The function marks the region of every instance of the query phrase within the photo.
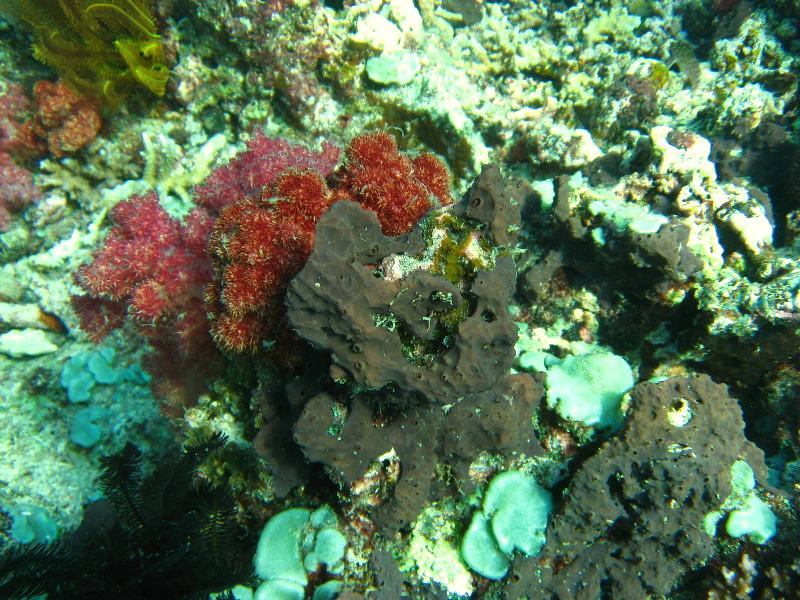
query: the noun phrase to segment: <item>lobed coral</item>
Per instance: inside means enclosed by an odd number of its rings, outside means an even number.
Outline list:
[[[321,222],[318,229],[319,243],[300,275],[292,281],[287,301],[291,321],[297,332],[315,346],[331,352],[340,374],[337,379],[346,379],[366,388],[375,390],[394,383],[406,393],[419,394],[430,402],[446,404],[461,395],[486,391],[492,387],[512,365],[517,331],[506,308],[513,290],[515,270],[510,256],[498,256],[487,268],[478,270],[471,280],[457,282],[461,289],[445,277],[434,275],[421,267],[399,275],[392,272],[392,264],[402,262],[420,251],[420,244],[382,236],[374,217],[347,202],[336,204]],[[349,238],[345,233],[351,226],[361,233],[358,239]]]

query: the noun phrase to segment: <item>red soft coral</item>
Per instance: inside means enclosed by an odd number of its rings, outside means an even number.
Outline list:
[[[450,192],[450,174],[443,162],[432,154],[425,153],[411,159],[400,153],[393,138],[386,132],[365,133],[354,139],[345,151],[346,161],[334,174],[332,178],[337,198],[347,198],[358,202],[364,207],[376,213],[385,234],[392,236],[407,233],[435,203],[445,206],[452,204]]]
[[[442,161],[431,154],[422,154],[412,159],[400,153],[393,138],[384,132],[364,134],[354,139],[345,151],[346,160],[329,178],[330,187],[317,172],[310,170],[290,170],[280,175],[255,199],[249,194],[221,211],[209,244],[209,249],[215,262],[214,284],[208,288],[207,296],[213,336],[219,347],[228,352],[252,354],[265,351],[271,359],[287,364],[298,362],[302,345],[289,327],[283,302],[289,282],[304,266],[313,247],[314,230],[321,215],[338,199],[352,199],[376,214],[386,235],[397,235],[408,232],[434,205],[450,205],[450,174]]]
[[[139,332],[157,346],[159,359],[151,362],[151,373],[155,375],[157,385],[164,384],[165,374],[183,373],[183,382],[179,385],[171,380],[169,388],[182,390],[191,396],[217,363],[202,299],[205,287],[211,280],[211,263],[203,248],[214,221],[201,209],[193,209],[183,223],[168,215],[161,206],[155,192],[142,196],[134,196],[116,205],[110,213],[114,224],[101,249],[96,252],[92,262],[79,268],[75,275],[77,283],[88,294],[73,297],[72,304],[80,319],[81,327],[97,343],[111,332],[121,326],[126,315],[136,324]],[[176,401],[185,403],[186,397],[172,398]],[[200,357],[207,361],[201,366]]]
[[[271,185],[264,189],[259,200],[245,197],[221,211],[209,243],[209,250],[215,262],[215,283],[208,289],[207,300],[212,322],[212,336],[223,350],[235,353],[254,353],[263,349],[285,364],[292,364],[298,356],[271,342],[290,337],[282,300],[289,282],[304,265],[313,246],[314,228],[319,217],[332,203],[333,196],[320,174],[312,170],[291,170],[280,175]]]
[[[29,120],[32,116],[32,104],[19,85],[10,82],[6,87],[5,92],[0,95],[0,151],[9,153],[18,158],[24,159],[44,153],[46,149],[34,132]]]
[[[0,151],[0,232],[8,230],[11,214],[21,209],[40,195],[39,189],[35,186],[31,173],[15,164],[7,153]]]
[[[95,253],[92,262],[79,268],[76,274],[76,281],[92,298],[121,303],[127,307],[127,312],[148,337],[160,336],[165,328],[172,329],[176,321],[185,318],[185,303],[194,298],[201,298],[206,284],[210,281],[211,265],[203,247],[213,225],[213,219],[199,209],[192,210],[184,224],[170,216],[161,206],[154,192],[143,196],[136,195],[114,206],[110,215],[114,224],[101,249]],[[94,341],[102,339],[109,331],[93,331],[88,327],[83,327]],[[81,317],[87,316],[85,311],[78,311]]]

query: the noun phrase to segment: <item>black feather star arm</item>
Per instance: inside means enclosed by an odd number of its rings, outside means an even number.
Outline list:
[[[141,451],[129,441],[122,450],[115,454],[101,458],[103,473],[100,478],[101,488],[105,496],[113,506],[121,522],[128,528],[135,529],[147,526],[143,506],[144,502],[142,492],[141,466],[142,458]]]
[[[68,576],[70,571],[75,568],[74,562],[67,559],[68,553],[68,546],[64,541],[46,544],[39,544],[31,546],[13,546],[0,556],[0,598],[7,600],[26,600],[34,596],[44,593],[48,590],[48,581],[56,577]]]
[[[129,443],[120,452],[102,459],[101,486],[107,498],[87,507],[82,525],[63,541],[31,547],[13,547],[0,556],[0,600],[26,600],[44,593],[49,600],[106,600],[111,592],[115,600],[201,600],[252,579],[252,544],[238,520],[237,506],[228,485],[213,485],[197,473],[197,469],[210,454],[225,444],[226,436],[218,434],[191,443],[173,457],[162,462],[149,477],[143,478],[141,472],[142,455],[137,447]]]
[[[224,446],[227,440],[227,436],[218,432],[207,438],[202,438],[188,444],[184,448],[176,457],[161,462],[154,472],[142,486],[148,512],[147,517],[154,521],[158,521],[175,512],[185,500],[187,494],[191,491],[197,468],[214,451]]]

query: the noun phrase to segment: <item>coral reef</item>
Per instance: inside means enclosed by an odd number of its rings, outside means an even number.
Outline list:
[[[714,553],[714,538],[696,525],[731,492],[730,466],[742,457],[754,468],[759,482],[765,484],[766,470],[762,452],[744,438],[741,410],[722,385],[713,383],[707,376],[673,378],[657,383],[641,383],[633,390],[630,415],[621,435],[609,441],[582,465],[571,481],[564,501],[547,527],[547,544],[537,558],[514,562],[516,577],[512,578],[505,592],[507,598],[595,599],[606,589],[616,598],[645,598],[649,593],[667,594],[683,572],[699,565]],[[670,519],[662,518],[668,506]],[[687,418],[676,418],[684,412]]]
[[[0,214],[0,408],[5,416],[0,427],[0,546],[70,530],[96,492],[97,460],[132,437],[147,456],[167,452],[174,438],[224,431],[232,441],[202,468],[201,481],[229,479],[238,520],[250,531],[234,554],[248,563],[266,522],[259,567],[262,589],[293,598],[534,599],[793,599],[797,594],[800,348],[800,150],[797,145],[798,1],[414,0],[194,0],[95,4],[63,0],[50,19],[27,20],[42,55],[48,48],[75,52],[77,69],[60,65],[64,83],[41,82],[48,70],[29,55],[24,19],[0,23],[0,200]],[[213,568],[201,559],[199,577],[171,550],[136,564],[168,570],[174,557],[206,592]],[[66,86],[98,93],[102,111],[144,86],[163,96],[134,95],[99,127],[98,107]],[[52,2],[0,0],[0,6],[43,12]],[[259,586],[243,572],[219,581]],[[219,520],[231,523],[234,507],[226,502]]]

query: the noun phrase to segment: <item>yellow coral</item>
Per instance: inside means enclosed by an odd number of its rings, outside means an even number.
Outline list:
[[[97,95],[108,104],[116,106],[124,94],[137,84],[143,85],[159,96],[165,93],[168,71],[164,63],[163,48],[152,17],[144,0],[110,0],[103,2],[88,0],[0,0],[0,11],[12,15],[29,26],[34,33],[34,55],[38,60],[59,70],[78,88]]]

